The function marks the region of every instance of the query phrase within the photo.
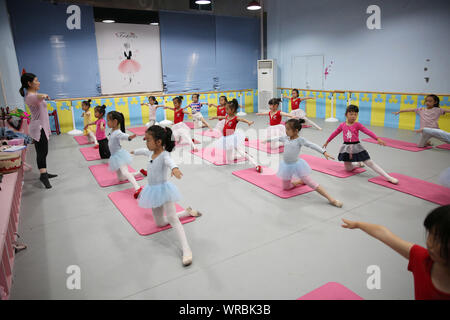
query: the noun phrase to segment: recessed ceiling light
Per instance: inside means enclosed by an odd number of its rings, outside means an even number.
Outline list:
[[[106,19],[107,20],[102,20],[103,23],[115,23],[115,21],[114,20],[110,20]]]
[[[262,9],[261,8],[261,7],[258,1],[253,1],[248,4],[247,9],[248,10],[254,11]]]
[[[208,0],[198,0],[194,2],[199,5],[204,5],[209,4],[212,2]]]
[[[157,26],[160,24],[157,22],[153,22],[149,24],[156,26]]]

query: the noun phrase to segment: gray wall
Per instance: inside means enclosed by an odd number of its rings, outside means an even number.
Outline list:
[[[266,9],[268,13],[268,57],[277,59],[281,71],[279,87],[291,87],[291,69],[292,57],[313,54],[323,54],[325,58],[325,66],[334,59],[333,68],[325,84],[325,89],[340,89],[349,90],[450,93],[450,43],[449,39],[450,25],[450,1],[446,0],[320,0],[308,1],[286,0],[266,0]],[[381,7],[381,30],[369,30],[366,26],[366,21],[369,16],[366,12],[367,7],[375,3]],[[431,59],[429,75],[431,79],[428,85],[424,79],[425,59]]]

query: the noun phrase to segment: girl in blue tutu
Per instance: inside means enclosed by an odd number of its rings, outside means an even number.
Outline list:
[[[135,174],[128,172],[128,165],[132,163],[132,158],[129,152],[121,148],[120,140],[126,140],[130,141],[136,137],[136,134],[130,135],[125,133],[125,121],[122,113],[116,111],[112,111],[107,114],[107,126],[112,129],[108,143],[108,145],[111,155],[109,159],[109,170],[116,172],[119,180],[120,181],[128,180],[132,184],[135,189],[134,197],[137,198],[142,188],[137,183],[134,177]]]
[[[324,155],[327,160],[330,158],[333,159],[326,151],[317,145],[299,136],[299,133],[305,120],[301,119],[290,119],[285,123],[286,132],[286,136],[276,138],[267,140],[267,142],[275,139],[284,144],[284,149],[283,158],[281,159],[277,175],[282,181],[283,190],[289,190],[301,185],[305,184],[307,185],[324,197],[333,205],[337,207],[342,207],[343,203],[335,199],[328,194],[323,187],[310,178],[311,169],[307,162],[300,158],[299,156],[302,145],[308,147]],[[294,176],[297,180],[292,180]]]
[[[182,174],[178,167],[171,158],[170,153],[175,148],[175,142],[172,136],[172,130],[169,128],[165,128],[155,125],[148,128],[146,132],[145,137],[147,148],[138,149],[131,153],[138,155],[144,155],[148,157],[148,183],[139,195],[138,203],[141,208],[151,208],[154,219],[156,223],[160,228],[170,224],[177,234],[182,246],[183,254],[182,262],[184,266],[192,264],[192,252],[187,241],[184,229],[179,219],[180,217],[189,216],[197,217],[201,215],[198,211],[193,210],[189,207],[183,212],[177,213],[175,203],[180,200],[181,196],[176,186],[168,181],[168,177],[169,169],[172,176],[181,179]]]

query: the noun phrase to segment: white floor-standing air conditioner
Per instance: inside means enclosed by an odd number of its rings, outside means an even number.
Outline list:
[[[276,97],[277,93],[277,73],[276,60],[258,60],[257,64],[258,84],[258,112],[264,112],[269,110],[268,101],[272,98]]]

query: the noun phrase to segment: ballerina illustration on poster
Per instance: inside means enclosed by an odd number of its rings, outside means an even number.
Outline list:
[[[140,63],[136,60],[132,59],[133,53],[132,47],[131,46],[131,39],[133,35],[129,35],[124,38],[128,38],[130,41],[128,41],[123,44],[124,48],[123,54],[125,58],[121,61],[118,67],[118,70],[123,74],[124,74],[126,79],[128,83],[128,85],[131,85],[133,81],[134,77],[134,75],[140,71],[141,67]]]

